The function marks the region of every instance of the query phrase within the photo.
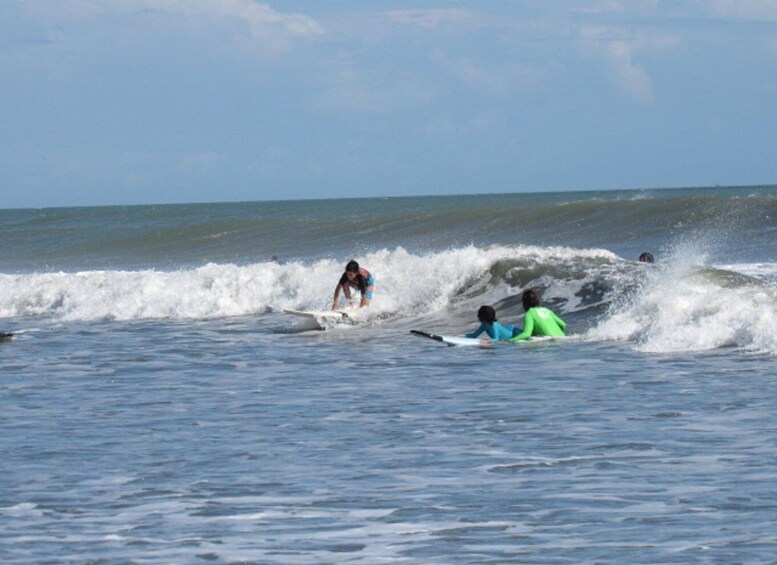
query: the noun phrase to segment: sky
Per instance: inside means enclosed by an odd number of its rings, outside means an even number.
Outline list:
[[[413,0],[289,0],[270,2],[247,0],[0,0],[0,208],[233,201],[777,184],[777,0]]]

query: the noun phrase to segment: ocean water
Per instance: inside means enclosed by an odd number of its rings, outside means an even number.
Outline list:
[[[777,551],[777,186],[725,188],[22,210],[0,210],[0,331],[15,333],[12,341],[0,342],[0,563],[424,563],[768,563]],[[470,348],[450,347],[410,335],[410,328],[452,334],[474,330],[479,305],[494,304],[501,322],[521,324],[520,294],[531,287],[568,323],[568,339]],[[327,309],[342,266],[353,257],[376,276],[374,303],[350,321],[320,329],[283,313],[283,308]],[[652,266],[635,261],[642,250],[655,254]]]

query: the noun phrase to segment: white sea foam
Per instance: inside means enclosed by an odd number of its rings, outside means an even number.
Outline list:
[[[758,277],[762,277],[766,279],[777,279],[777,264],[773,263],[739,263],[735,264],[723,265],[720,268]]]
[[[494,303],[524,290],[508,275],[492,275],[493,268],[503,261],[520,261],[520,269],[533,274],[527,284],[544,288],[543,300],[564,304],[562,314],[581,308],[586,285],[606,280],[615,287],[641,280],[638,289],[612,305],[606,317],[584,335],[585,339],[634,342],[639,350],[650,352],[704,351],[730,347],[777,355],[777,290],[772,283],[775,270],[770,263],[705,266],[707,259],[699,246],[689,245],[677,249],[659,264],[627,268],[644,273],[642,278],[624,277],[625,262],[607,250],[522,246],[464,247],[430,254],[413,254],[400,247],[355,258],[374,274],[377,288],[374,301],[360,323],[380,322],[389,318],[412,319],[429,314],[449,316],[458,309],[471,309],[475,303]],[[170,319],[183,320],[255,315],[287,308],[320,310],[329,308],[334,287],[344,268],[341,261],[325,259],[307,263],[210,264],[187,270],[96,271],[0,275],[0,317],[37,317],[67,321]],[[621,293],[603,297],[604,303]]]
[[[639,350],[647,352],[665,352],[706,351],[729,347],[735,347],[754,352],[777,354],[777,289],[767,281],[739,279],[738,284],[730,284],[728,280],[739,275],[764,275],[773,271],[762,265],[731,265],[710,269],[704,265],[705,256],[692,249],[678,250],[664,265],[656,265],[639,290],[623,303],[614,306],[607,318],[586,334],[587,339],[634,341]]]
[[[0,507],[0,516],[21,517],[38,517],[44,514],[43,510],[39,509],[37,504],[24,502],[26,503],[20,503],[12,506],[4,507]]]
[[[309,264],[298,262],[287,263],[263,262],[249,265],[209,264],[198,268],[168,272],[152,270],[130,271],[86,271],[74,273],[46,273],[19,275],[0,275],[0,317],[44,317],[72,321],[95,320],[196,319],[250,315],[287,308],[320,310],[330,306],[334,288],[345,265],[326,258]],[[484,249],[471,246],[427,255],[412,254],[401,248],[380,251],[356,259],[376,277],[376,296],[369,315],[377,318],[395,314],[407,316],[443,311],[459,300],[462,290],[482,280],[487,284],[489,268],[500,260],[520,258],[530,263],[547,266],[590,259],[613,261],[618,257],[605,250],[582,250],[562,247],[496,246]],[[573,299],[582,281],[550,281],[548,296]],[[503,298],[510,289],[494,289],[494,298]]]

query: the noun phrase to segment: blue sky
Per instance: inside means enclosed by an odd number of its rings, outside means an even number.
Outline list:
[[[768,184],[777,184],[777,0],[493,0],[478,2],[437,1],[291,0],[267,3],[250,0],[3,0],[0,4],[0,208],[23,207],[537,191]]]

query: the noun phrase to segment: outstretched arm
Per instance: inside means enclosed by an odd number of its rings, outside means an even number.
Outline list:
[[[484,330],[485,332],[485,326],[486,325],[482,324],[473,332],[465,334],[465,337],[470,338],[477,338]]]
[[[331,308],[332,310],[336,310],[338,305],[338,299],[341,288],[342,285],[338,284],[335,289],[334,294],[333,300]]]
[[[350,294],[348,288],[342,284],[338,284],[335,290],[331,309],[335,311],[338,307],[338,298],[342,288],[343,293],[347,299],[350,299]]]

